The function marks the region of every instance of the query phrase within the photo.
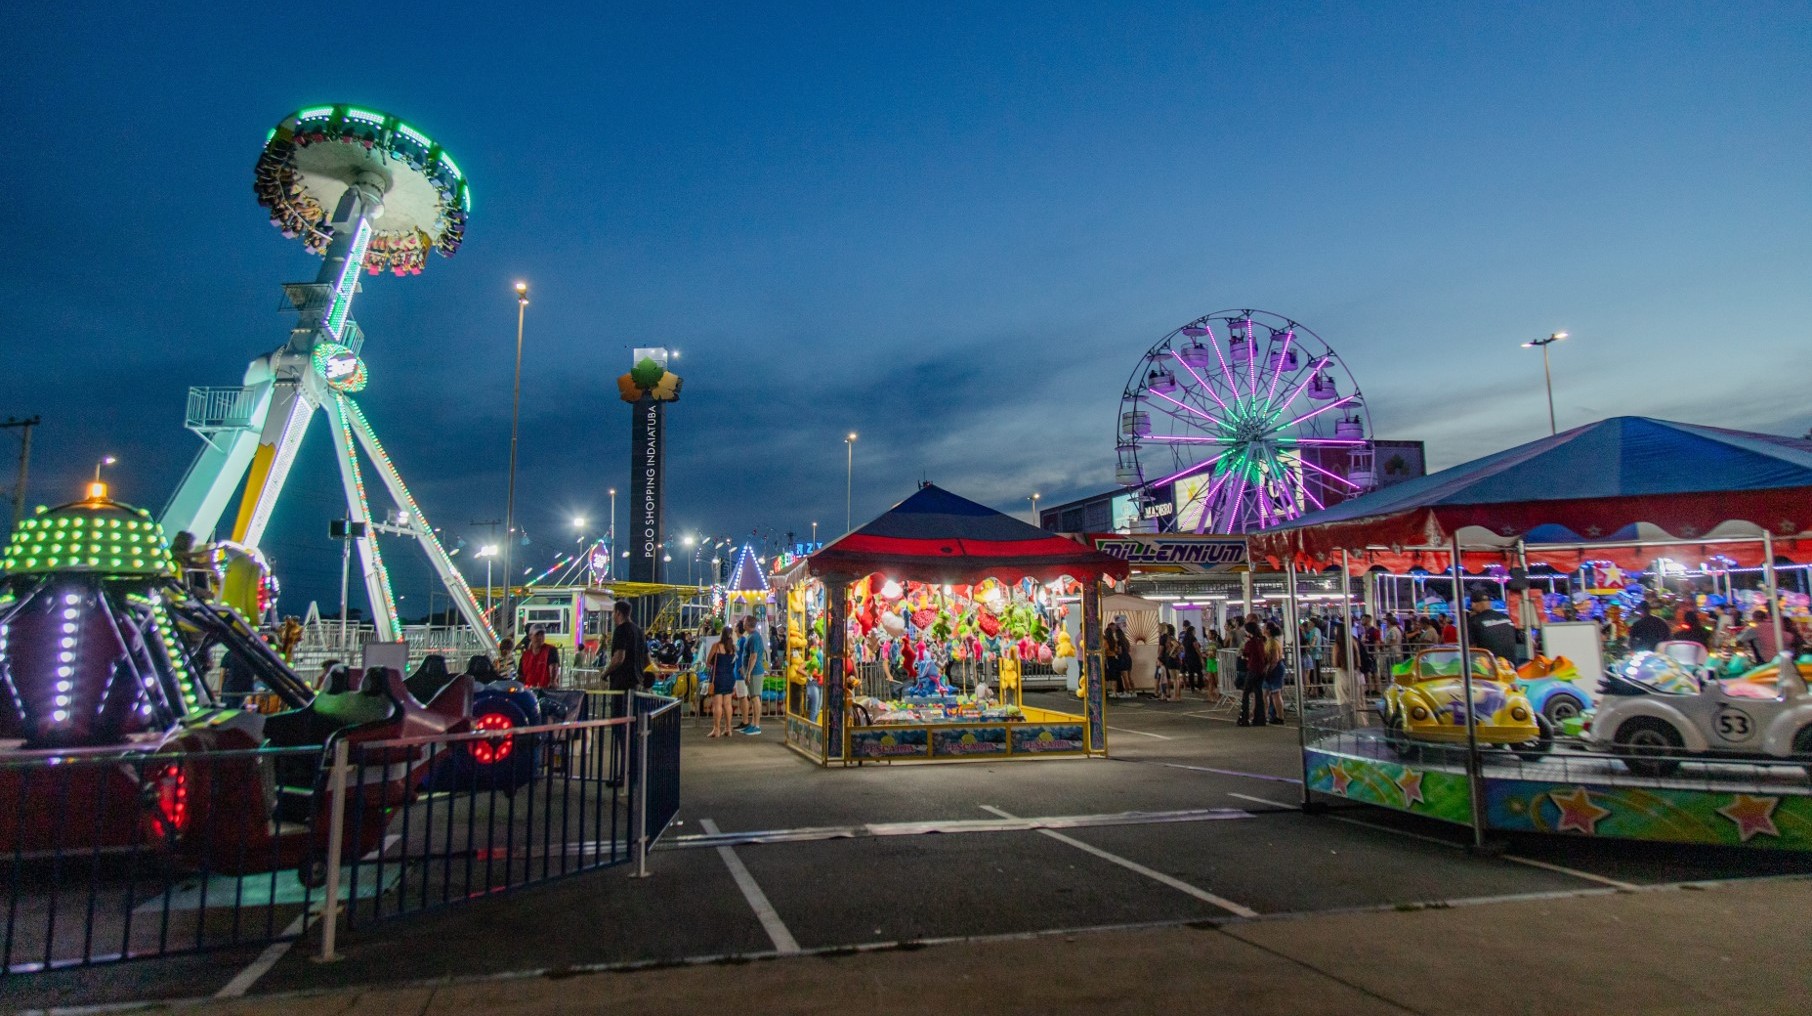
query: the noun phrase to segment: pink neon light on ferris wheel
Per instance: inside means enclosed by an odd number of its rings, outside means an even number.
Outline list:
[[[1224,412],[1229,409],[1214,391],[1211,385],[1202,378],[1177,351],[1172,350],[1170,355],[1177,360],[1189,374],[1210,396]]]
[[[1358,395],[1350,395],[1318,408],[1283,425],[1280,429],[1287,429],[1330,410],[1341,406],[1354,400]]]
[[[1312,381],[1319,372],[1332,358],[1331,356],[1324,356],[1311,367],[1303,381],[1299,383],[1289,396],[1276,408],[1279,413],[1288,409]]]
[[[1163,486],[1212,466],[1230,453],[1230,451],[1193,465],[1183,470],[1163,478],[1150,482],[1145,486],[1152,487]]]
[[[1237,396],[1239,391],[1235,377],[1232,373],[1220,348],[1218,340],[1213,334],[1211,324],[1204,321],[1203,326],[1210,341],[1210,345],[1215,351],[1217,359],[1223,371],[1223,377],[1228,380],[1229,390]],[[1231,329],[1228,336],[1231,341]]]
[[[1176,406],[1212,422],[1219,424],[1218,420],[1202,411],[1164,394],[1148,389],[1146,393],[1172,403]]]
[[[1286,330],[1283,348],[1278,355],[1277,362],[1273,370],[1271,382],[1267,389],[1266,398],[1268,403],[1274,394],[1276,386],[1288,357],[1295,330],[1293,326]]]
[[[1210,511],[1214,502],[1215,494],[1234,474],[1230,471],[1223,474],[1213,482],[1202,497],[1203,505],[1203,510],[1194,530],[1198,534],[1205,532],[1210,516]]]
[[[1298,459],[1300,465],[1337,481],[1355,490],[1361,490],[1360,486],[1321,467],[1309,462],[1305,459]]]
[[[1252,395],[1256,398],[1257,392],[1256,365],[1257,354],[1253,332],[1253,323],[1249,313],[1244,318],[1246,329],[1248,360],[1248,377]]]

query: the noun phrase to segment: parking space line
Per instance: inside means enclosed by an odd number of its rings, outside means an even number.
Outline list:
[[[1295,811],[1301,810],[1299,804],[1289,804],[1265,798],[1233,792],[1229,792],[1228,796],[1247,801]]]
[[[1210,773],[1266,781],[1300,785],[1302,781],[1298,778],[1187,764],[1172,762],[1161,762],[1134,758],[1116,757],[1116,761],[1128,762],[1136,764],[1153,765],[1190,771]]]
[[[281,960],[298,940],[306,925],[308,915],[304,911],[281,933],[283,940],[274,942],[216,993],[215,998],[242,998],[257,981]]]
[[[1258,912],[1143,865],[1050,829],[1039,829],[1040,834],[1110,862],[1241,917],[1258,917]],[[991,805],[981,805],[982,809],[1005,819],[1016,819],[1014,815]]]
[[[1138,735],[1161,740],[1170,740],[1175,739],[1170,736],[1116,727],[1110,725],[1105,728],[1114,732]]]
[[[731,847],[723,846],[717,848],[720,857],[774,945],[776,952],[782,955],[795,954],[801,951],[799,945],[753,877]],[[700,827],[708,834],[715,835],[720,831],[712,819],[704,818],[699,820]]]
[[[1598,883],[1618,889],[1631,890],[1638,888],[1635,884],[1539,860],[1505,853],[1501,855],[1504,860],[1577,878]]]

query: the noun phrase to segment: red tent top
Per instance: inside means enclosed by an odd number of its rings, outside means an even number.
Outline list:
[[[1812,528],[1812,441],[1634,417],[1618,417],[1569,430],[1352,500],[1248,538],[1255,556],[1317,564],[1347,551],[1371,551],[1375,558],[1405,557],[1414,548],[1441,547],[1457,533],[1464,550],[1508,549],[1522,541],[1532,562],[1575,563],[1580,559],[1631,557],[1612,548],[1579,550],[1579,544],[1670,540],[1707,542],[1706,557],[1717,552],[1741,559],[1759,555],[1759,544],[1720,544],[1709,541],[1773,534],[1778,553],[1792,554],[1812,545],[1805,537]],[[1668,556],[1667,549],[1657,548],[1636,556]]]
[[[1120,560],[926,483],[916,493],[875,519],[808,557],[812,574],[853,579],[878,572],[902,580],[968,585],[989,578],[1011,583],[1027,577],[1047,582],[1065,576],[1084,581],[1126,577],[1130,566]]]

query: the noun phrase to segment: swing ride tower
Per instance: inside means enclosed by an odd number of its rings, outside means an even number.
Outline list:
[[[396,601],[376,536],[380,533],[417,540],[464,619],[487,647],[496,647],[496,633],[352,396],[370,380],[360,354],[364,337],[350,310],[365,273],[420,274],[431,251],[450,257],[460,246],[471,203],[469,187],[457,164],[439,145],[395,116],[347,105],[324,105],[296,110],[271,130],[258,160],[254,189],[274,228],[324,259],[313,282],[285,284],[284,293],[297,318],[286,343],[248,365],[241,386],[191,388],[185,424],[205,442],[161,518],[166,532],[189,532],[197,542],[220,539],[257,549],[310,423],[318,409],[327,416],[351,523],[365,523],[355,541],[377,639],[390,642],[400,637]],[[361,452],[395,508],[383,520],[373,519]],[[225,527],[226,511],[243,481],[236,512]]]

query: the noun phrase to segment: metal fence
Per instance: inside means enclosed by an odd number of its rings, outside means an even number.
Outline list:
[[[260,943],[300,933],[299,918],[321,901],[321,890],[299,876],[299,859],[312,845],[308,824],[281,819],[282,778],[294,770],[319,771],[320,749],[288,748],[165,754],[120,751],[18,752],[0,763],[0,843],[9,864],[4,943],[0,945],[0,969],[13,973]]]
[[[355,743],[336,739],[325,761],[322,747],[153,753],[104,750],[17,753],[0,764],[0,863],[10,860],[1,961],[11,974],[300,938],[311,925],[320,930],[323,955],[333,955],[339,930],[628,862],[645,872],[647,852],[677,813],[680,783],[678,702],[637,694],[634,709],[583,722]]]

